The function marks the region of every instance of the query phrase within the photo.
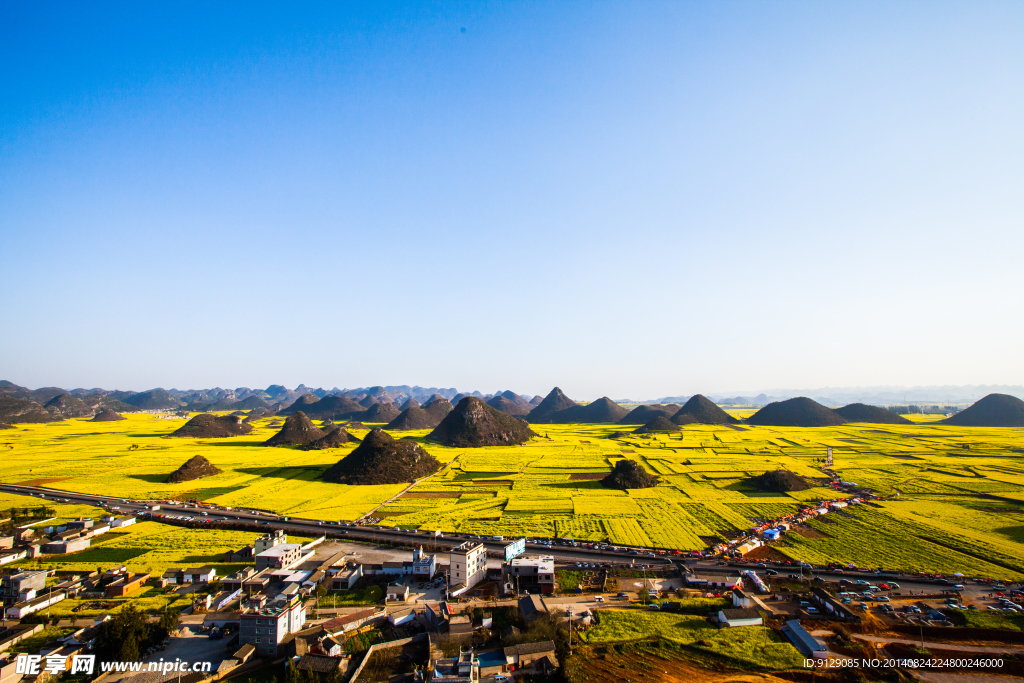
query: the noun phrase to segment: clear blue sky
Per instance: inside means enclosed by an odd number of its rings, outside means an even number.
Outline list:
[[[749,388],[894,384],[1024,383],[1024,2],[846,2],[303,4],[5,2],[0,7],[0,222],[3,288],[0,376],[21,384],[123,388],[294,385],[353,386],[402,383],[543,394],[556,383],[576,398],[643,397]]]

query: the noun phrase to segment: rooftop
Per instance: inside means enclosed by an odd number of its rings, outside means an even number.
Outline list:
[[[257,557],[278,557],[283,556],[301,549],[301,546],[297,544],[281,543],[258,554]]]

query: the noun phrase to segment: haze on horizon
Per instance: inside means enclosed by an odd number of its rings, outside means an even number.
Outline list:
[[[740,387],[1024,384],[1024,268],[1024,41],[1024,5],[1017,3],[596,3],[327,5],[195,4],[115,7],[17,2],[0,7],[0,247],[4,266],[0,377],[27,386],[119,388],[418,385],[543,394],[556,384],[580,400],[731,392]]]

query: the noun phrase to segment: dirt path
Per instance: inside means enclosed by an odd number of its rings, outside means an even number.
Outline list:
[[[942,650],[954,649],[958,651],[993,654],[1024,654],[1024,646],[1005,645],[1001,646],[979,646],[963,645],[955,643],[943,643],[924,641],[924,647]],[[912,646],[921,646],[921,640],[853,634],[853,638],[876,643],[894,643]]]
[[[461,453],[444,465],[436,472],[413,482],[406,488],[399,493],[386,500],[372,510],[360,517],[357,521],[360,521],[370,517],[378,510],[399,498],[406,493],[419,484],[443,472],[449,467],[457,461],[462,454]]]

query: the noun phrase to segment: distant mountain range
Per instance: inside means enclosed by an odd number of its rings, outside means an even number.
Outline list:
[[[715,393],[707,396],[720,405],[761,405],[802,396],[811,398],[823,405],[835,407],[856,403],[875,405],[916,404],[964,404],[971,403],[990,393],[1002,393],[1024,398],[1024,385],[930,385],[907,387],[903,386],[831,387],[812,389],[775,390],[755,392]],[[668,396],[649,402],[658,403],[683,403],[689,396]]]
[[[349,389],[307,387],[303,383],[291,390],[282,385],[271,385],[261,390],[246,387],[178,390],[159,388],[136,392],[93,388],[64,389],[57,387],[31,389],[0,379],[0,398],[16,398],[45,406],[50,402],[71,405],[71,398],[82,399],[93,412],[103,406],[116,411],[186,409],[193,411],[210,410],[248,410],[272,406],[277,410],[291,405],[302,396],[311,394],[321,399],[332,396],[349,399],[367,407],[375,403],[392,403],[399,406],[410,400],[423,404],[438,395],[456,404],[464,396],[473,396],[493,404],[518,403],[524,414],[543,397],[503,390],[487,393],[446,388],[403,385],[382,385]],[[882,406],[900,404],[939,405],[968,404],[990,393],[999,393],[1024,398],[1024,385],[934,385],[907,387],[899,386],[837,387],[749,392],[710,393],[706,396],[719,405],[764,405],[796,397],[808,397],[828,407],[837,407],[857,403]],[[616,400],[620,404],[685,404],[693,395],[675,395],[646,400],[626,399]],[[51,412],[59,412],[54,405]]]

